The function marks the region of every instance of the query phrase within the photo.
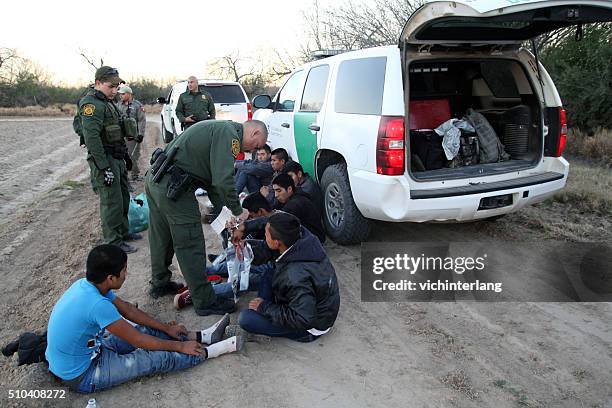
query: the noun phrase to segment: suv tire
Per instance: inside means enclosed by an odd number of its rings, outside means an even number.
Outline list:
[[[340,245],[361,243],[366,240],[370,232],[370,221],[361,214],[354,202],[345,164],[335,164],[326,168],[321,179],[321,186],[324,199],[324,210],[323,217],[326,230],[331,239]]]
[[[166,143],[170,143],[173,139],[173,133],[166,130],[165,124],[163,119],[162,117],[161,124],[162,133],[163,141]]]

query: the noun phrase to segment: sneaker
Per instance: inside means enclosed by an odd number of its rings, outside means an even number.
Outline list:
[[[223,283],[224,279],[219,275],[209,275],[207,278],[208,281],[213,285],[220,284],[218,283]]]
[[[187,289],[175,295],[173,300],[174,306],[177,310],[179,310],[183,309],[189,305],[193,304],[192,298],[189,290]]]
[[[136,233],[128,233],[128,234],[124,236],[124,240],[127,241],[133,241],[140,240],[143,238],[142,234]]]
[[[158,298],[167,295],[175,295],[180,289],[185,286],[181,283],[170,281],[165,285],[160,287],[152,286],[149,291],[149,294],[154,298]]]
[[[215,259],[220,255],[216,254],[207,254],[207,258],[211,264],[212,263],[216,260]]]
[[[226,337],[230,337],[237,336],[242,338],[246,342],[256,342],[260,343],[265,342],[271,342],[271,337],[266,335],[251,333],[248,332],[238,325],[228,325],[225,330]]]
[[[138,250],[137,248],[133,246],[128,244],[125,242],[121,242],[118,246],[127,254],[134,253]]]
[[[230,314],[226,313],[214,326],[216,326],[211,334],[210,343],[208,344],[213,344],[218,342],[222,340],[225,332],[230,322]]]
[[[207,191],[201,188],[197,188],[195,192],[196,197],[197,196],[201,196],[208,195]]]
[[[195,309],[196,314],[201,316],[205,316],[213,314],[223,314],[235,312],[236,306],[233,299],[229,299],[220,297],[217,297],[215,302],[206,308],[199,309]]]

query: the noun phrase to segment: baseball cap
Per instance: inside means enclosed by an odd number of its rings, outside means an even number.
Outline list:
[[[109,66],[102,66],[96,70],[95,76],[95,80],[106,81],[110,82],[114,85],[118,85],[123,80],[119,77],[119,73],[117,69]]]
[[[127,85],[123,85],[119,87],[118,92],[119,93],[123,94],[124,93],[128,93],[132,94],[133,93],[132,89],[128,86]]]

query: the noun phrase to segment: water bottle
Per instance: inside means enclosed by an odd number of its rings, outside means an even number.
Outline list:
[[[87,404],[86,408],[100,408],[100,405],[98,405],[95,399],[96,398],[92,398],[88,400],[88,404]]]

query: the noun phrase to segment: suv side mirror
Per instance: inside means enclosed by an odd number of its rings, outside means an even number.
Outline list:
[[[157,103],[162,104],[166,104],[167,102],[165,97],[160,97],[158,98],[157,99]]]
[[[271,97],[267,95],[258,95],[253,98],[253,105],[255,108],[262,109],[266,109],[270,107],[271,103]]]

